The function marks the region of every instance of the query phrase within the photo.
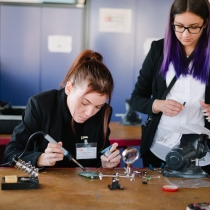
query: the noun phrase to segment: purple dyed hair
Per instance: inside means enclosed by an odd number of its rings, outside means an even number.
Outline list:
[[[162,64],[160,70],[160,72],[165,78],[169,65],[171,61],[175,69],[176,75],[178,77],[181,75],[185,76],[191,73],[195,79],[199,80],[203,83],[208,84],[208,79],[210,68],[210,4],[208,0],[175,0],[171,7],[169,20],[168,25],[166,31],[164,42],[164,56]],[[199,39],[193,52],[190,56],[192,64],[190,67],[187,61],[186,54],[182,45],[176,37],[172,25],[176,14],[180,14],[185,12],[188,11],[199,16],[204,20],[204,25],[208,21],[206,28],[204,28],[202,33]]]

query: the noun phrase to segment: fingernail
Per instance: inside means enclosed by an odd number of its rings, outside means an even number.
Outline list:
[[[206,113],[202,114],[205,116],[208,116],[208,114]]]
[[[201,111],[205,113],[207,111],[204,109]]]

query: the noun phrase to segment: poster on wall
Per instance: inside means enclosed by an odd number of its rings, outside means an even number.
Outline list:
[[[52,53],[70,53],[72,50],[72,38],[71,36],[57,35],[51,35],[49,36],[48,37],[48,51]]]
[[[132,10],[130,9],[122,9],[104,8],[100,8],[99,11],[99,32],[112,32],[125,33],[129,33],[131,32],[132,18]]]

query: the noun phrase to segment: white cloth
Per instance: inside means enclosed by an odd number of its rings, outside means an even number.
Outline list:
[[[171,152],[171,148],[161,145],[156,142],[157,140],[173,131],[173,130],[186,124],[195,124],[199,125],[204,126],[204,117],[202,112],[203,108],[200,106],[199,101],[200,100],[204,101],[205,97],[205,84],[200,81],[195,79],[190,75],[184,77],[181,75],[177,80],[167,96],[166,99],[172,99],[177,101],[182,104],[186,102],[185,108],[176,116],[172,117],[162,115],[158,126],[156,132],[152,145],[150,149],[156,156],[165,161],[165,157],[170,150]],[[166,76],[166,81],[167,87],[175,75],[175,71],[173,66],[174,65],[170,64],[169,69]],[[205,158],[205,161],[200,161],[199,164],[201,166],[210,164],[210,155],[208,152]]]

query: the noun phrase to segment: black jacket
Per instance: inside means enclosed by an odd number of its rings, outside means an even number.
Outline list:
[[[25,148],[28,140],[31,135],[37,131],[41,131],[49,135],[57,141],[63,141],[63,147],[69,151],[76,159],[76,150],[75,143],[85,143],[81,140],[81,136],[88,136],[88,142],[97,142],[97,159],[78,160],[81,164],[87,167],[97,167],[101,165],[100,156],[101,149],[110,145],[108,138],[110,131],[108,127],[107,137],[105,142],[103,135],[103,124],[105,105],[101,109],[98,113],[89,119],[83,124],[75,123],[76,134],[73,132],[71,124],[72,120],[72,116],[71,116],[66,103],[66,95],[64,89],[59,90],[53,90],[44,92],[36,95],[30,98],[27,104],[25,112],[22,117],[22,122],[15,128],[10,141],[6,148],[4,156],[4,163],[11,161],[14,155],[19,156]],[[31,140],[28,148],[21,159],[26,162],[31,161],[32,166],[37,166],[37,159],[44,151],[47,147],[48,141],[43,138],[43,135],[35,135]],[[64,158],[63,160],[56,163],[55,167],[73,167],[78,166]],[[110,121],[111,114],[110,113],[109,120]]]
[[[141,70],[140,70],[137,82],[131,96],[131,106],[137,111],[147,114],[153,114],[152,109],[152,105],[155,99],[161,99],[162,96],[167,88],[165,79],[159,72],[163,59],[163,50],[164,40],[163,39],[152,42],[151,48],[144,61]],[[155,116],[151,122],[149,122],[150,126],[143,126],[142,132],[141,147],[140,152],[141,150],[141,156],[143,156],[151,146],[157,127],[161,117],[162,113],[160,113],[155,115]],[[210,104],[210,87],[208,84],[205,91],[205,103]],[[210,124],[205,118],[205,127],[210,129]],[[209,78],[209,85],[210,83],[210,76]]]

